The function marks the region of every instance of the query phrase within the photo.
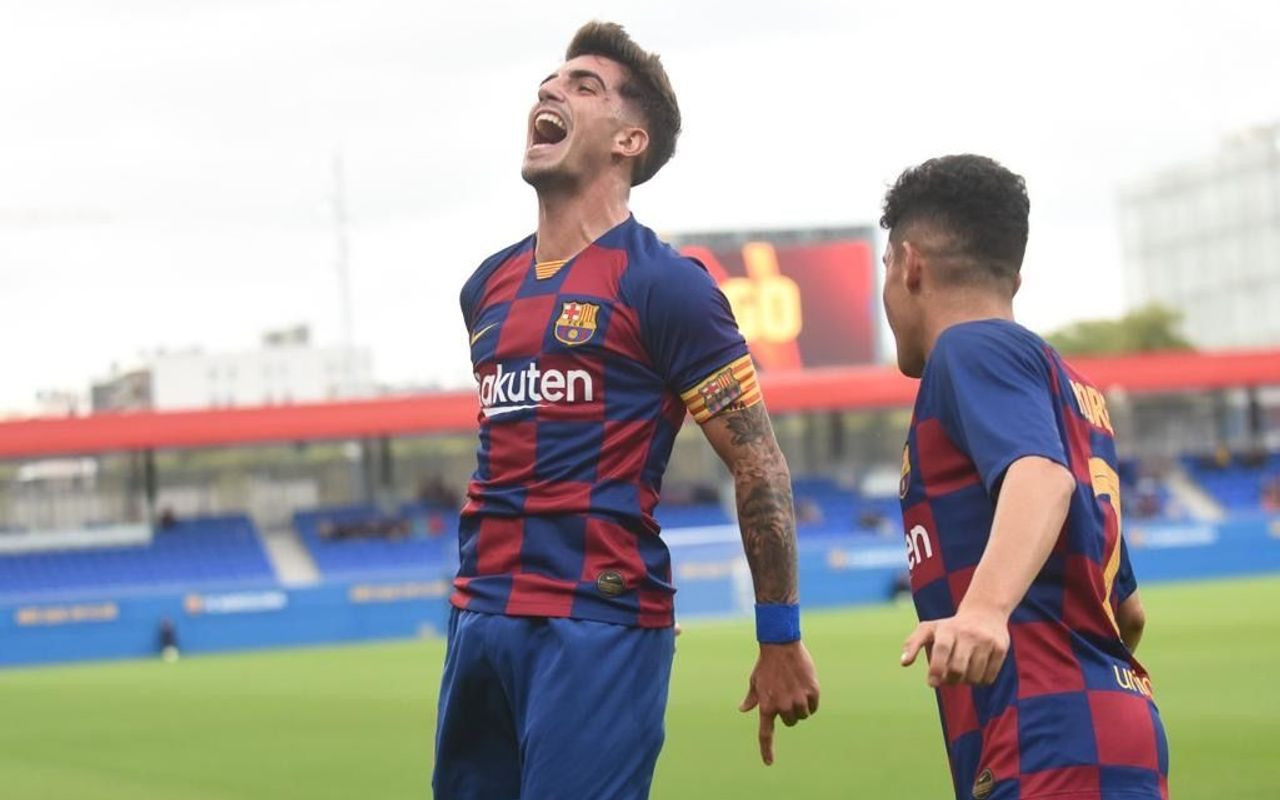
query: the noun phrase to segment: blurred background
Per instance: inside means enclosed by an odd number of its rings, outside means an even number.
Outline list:
[[[707,264],[729,298],[751,347],[795,482],[803,597],[833,658],[825,673],[861,674],[859,631],[883,631],[887,670],[912,617],[900,603],[904,565],[897,487],[915,383],[897,375],[880,304],[879,199],[902,168],[950,152],[989,154],[1026,177],[1033,208],[1018,320],[1048,338],[1103,390],[1120,440],[1126,533],[1140,581],[1152,587],[1152,674],[1172,676],[1164,700],[1176,766],[1186,757],[1184,796],[1264,797],[1265,755],[1224,744],[1248,729],[1258,749],[1280,737],[1280,709],[1265,684],[1239,686],[1234,699],[1201,694],[1232,676],[1280,663],[1273,648],[1218,663],[1198,649],[1279,632],[1280,564],[1280,49],[1274,46],[1280,15],[1270,4],[1227,2],[1078,3],[1065,8],[1007,2],[578,3],[240,2],[57,0],[5,7],[0,32],[0,366],[0,693],[21,720],[0,750],[12,797],[411,797],[426,793],[432,714],[461,495],[474,465],[476,401],[457,292],[482,259],[533,230],[535,198],[518,176],[528,109],[576,27],[592,17],[622,21],[641,45],[662,53],[686,119],[675,160],[632,198],[637,218]],[[672,736],[655,797],[681,796],[685,769],[729,791],[752,758],[750,725],[726,729],[743,741],[720,759],[693,755],[702,686],[746,679],[751,635],[726,636],[752,606],[727,476],[691,422],[679,437],[658,513],[675,558],[678,614],[690,622],[673,691]],[[850,782],[933,797],[947,786],[930,697],[913,681],[883,687],[884,719],[849,712],[849,727],[812,734],[817,777],[800,796],[842,797]],[[370,751],[315,740],[315,724],[293,732],[309,748],[262,756],[299,709],[353,690],[347,675],[362,675],[360,692],[316,724],[363,729]],[[889,724],[901,726],[901,747],[868,772],[832,771],[847,740],[882,748]],[[218,661],[202,679],[192,655],[372,640],[414,642]],[[255,718],[239,677],[274,687],[278,716]],[[232,751],[233,768],[207,771],[174,742]],[[237,697],[243,714],[222,719],[209,697]],[[183,657],[182,667],[99,662]],[[96,720],[91,744],[74,735],[76,717]],[[180,737],[167,732],[172,708],[186,708]],[[1205,605],[1239,611],[1231,629]],[[733,726],[730,701],[708,713]],[[899,770],[919,750],[930,767]],[[370,701],[370,686],[402,692]],[[765,781],[732,790],[758,797]]]

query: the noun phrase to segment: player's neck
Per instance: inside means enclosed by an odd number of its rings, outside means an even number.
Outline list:
[[[538,222],[535,257],[538,262],[566,260],[575,256],[601,236],[627,219],[630,214],[627,192],[601,182],[570,192],[538,191]]]
[[[963,296],[939,300],[925,317],[926,353],[931,353],[937,340],[945,330],[956,325],[968,322],[991,319],[1014,320],[1012,299],[984,293],[965,294]]]

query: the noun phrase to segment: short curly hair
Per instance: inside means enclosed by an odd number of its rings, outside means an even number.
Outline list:
[[[681,131],[681,115],[674,90],[658,55],[646,52],[633,41],[622,26],[615,23],[594,21],[586,24],[577,31],[565,54],[566,60],[585,55],[601,56],[621,64],[627,71],[627,78],[619,89],[621,95],[636,104],[642,114],[649,137],[648,149],[635,165],[631,185],[638,185],[650,179],[674,155],[677,139]]]
[[[890,232],[891,243],[897,244],[909,228],[922,224],[949,239],[946,255],[967,261],[970,267],[955,276],[959,279],[970,277],[993,279],[1016,285],[1028,238],[1030,204],[1024,179],[991,158],[969,154],[933,158],[904,171],[886,194],[880,226]]]

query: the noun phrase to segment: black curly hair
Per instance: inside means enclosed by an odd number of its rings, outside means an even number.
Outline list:
[[[957,281],[994,280],[1006,285],[1016,286],[1028,239],[1030,205],[1024,179],[991,158],[970,154],[937,157],[905,170],[886,194],[880,226],[890,232],[890,242],[896,246],[916,225],[928,226],[929,232],[947,237],[944,255],[963,263],[963,267],[950,272]]]

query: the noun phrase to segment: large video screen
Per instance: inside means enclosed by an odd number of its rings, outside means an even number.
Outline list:
[[[763,370],[790,370],[874,362],[877,356],[874,239],[869,229],[830,230],[688,235],[675,238],[681,252],[702,262],[726,294],[758,366]]]

